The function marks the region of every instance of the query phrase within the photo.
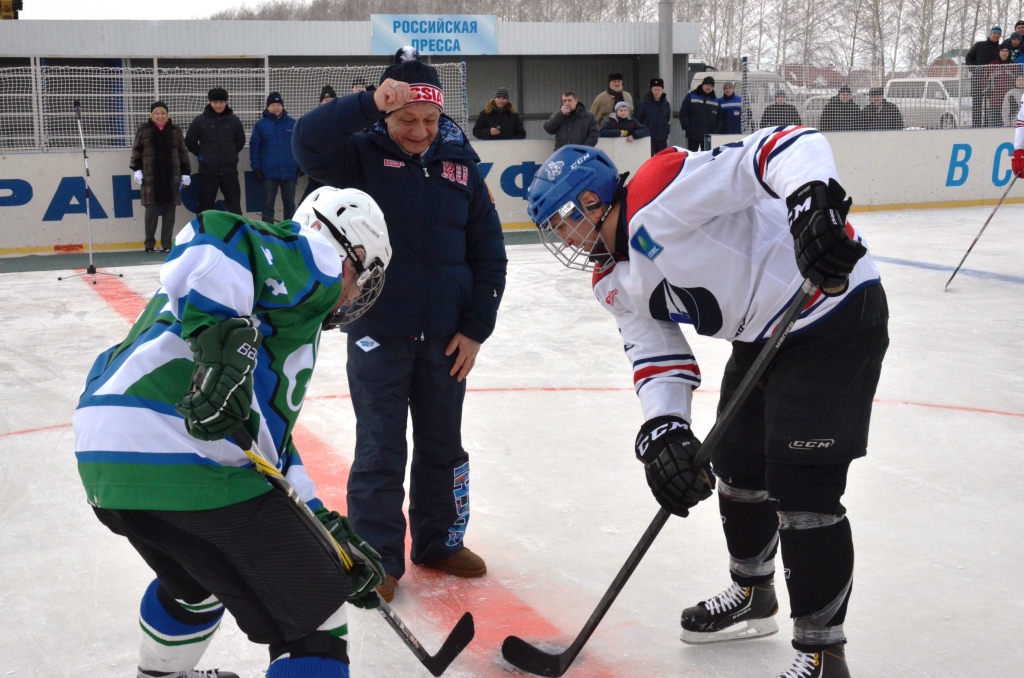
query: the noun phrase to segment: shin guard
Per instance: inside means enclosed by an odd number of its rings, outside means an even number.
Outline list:
[[[145,591],[140,608],[141,637],[139,667],[143,669],[164,672],[184,672],[195,667],[210,643],[224,613],[224,608],[213,595],[201,602],[193,603],[176,600],[156,578]]]
[[[730,557],[730,573],[734,581],[742,587],[752,586],[772,579],[775,571],[774,560],[778,545],[778,515],[775,508],[768,500],[768,493],[763,490],[746,490],[733,487],[720,480],[718,490],[720,512]]]

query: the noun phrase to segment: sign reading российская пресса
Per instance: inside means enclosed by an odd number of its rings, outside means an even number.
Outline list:
[[[407,14],[371,14],[372,31],[371,52],[375,55],[392,55],[401,47],[411,45],[423,55],[494,55],[498,54],[496,33],[497,15],[429,15]]]

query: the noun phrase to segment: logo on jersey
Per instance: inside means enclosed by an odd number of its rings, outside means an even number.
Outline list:
[[[405,166],[405,162],[391,159],[384,158],[383,162],[385,167],[401,168]]]
[[[380,344],[367,335],[354,343],[365,352],[369,352],[380,346]]]
[[[653,261],[661,254],[664,249],[660,244],[656,243],[646,230],[645,226],[641,225],[634,235],[630,240],[630,246],[648,258]]]
[[[545,170],[548,180],[552,181],[561,174],[564,163],[563,161],[556,161],[554,162],[550,162],[546,165]]]
[[[271,293],[275,296],[287,294],[287,290],[286,285],[283,280],[279,281],[273,278],[267,278],[265,281],[265,285],[271,289]]]
[[[798,440],[790,442],[788,446],[791,449],[827,449],[836,443],[833,439],[810,439],[812,440],[802,441]]]
[[[464,185],[468,185],[468,168],[463,165],[446,161],[442,161],[442,177],[450,181]]]
[[[617,288],[612,290],[606,297],[605,302],[610,306],[614,306],[616,297],[619,292]]]

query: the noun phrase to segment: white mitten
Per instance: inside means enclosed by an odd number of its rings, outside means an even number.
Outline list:
[[[134,180],[137,185],[141,186],[143,183],[143,174],[142,170],[136,170],[134,173]]]

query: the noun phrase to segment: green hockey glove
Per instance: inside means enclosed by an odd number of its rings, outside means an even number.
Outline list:
[[[219,440],[231,434],[249,419],[253,394],[253,372],[257,363],[257,353],[262,337],[250,318],[231,318],[205,329],[186,340],[194,355],[195,366],[191,390],[175,405],[175,409],[184,417],[187,430],[193,437],[203,440]]]
[[[333,510],[320,519],[347,556],[346,571],[351,583],[351,591],[346,602],[354,606],[366,609],[373,609],[380,606],[380,602],[374,589],[384,581],[385,574],[379,555],[371,546],[355,533],[347,517]]]

